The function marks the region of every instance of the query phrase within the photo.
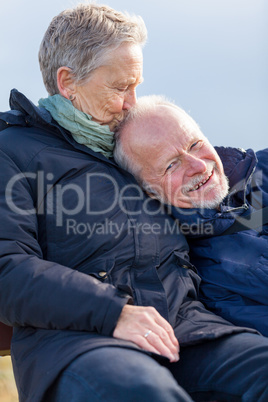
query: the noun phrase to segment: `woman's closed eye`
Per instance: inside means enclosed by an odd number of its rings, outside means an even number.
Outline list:
[[[122,88],[117,88],[116,87],[117,91],[121,92],[125,92],[128,88],[129,87],[120,87]]]

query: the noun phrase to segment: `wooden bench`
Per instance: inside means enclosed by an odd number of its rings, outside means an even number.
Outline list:
[[[13,330],[13,328],[4,324],[1,321],[0,323],[0,356],[5,356],[10,355],[10,349],[11,341]]]

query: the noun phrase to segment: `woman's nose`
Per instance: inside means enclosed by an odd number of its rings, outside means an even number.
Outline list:
[[[207,163],[202,159],[198,157],[188,154],[186,158],[187,158],[187,163],[186,174],[189,176],[193,176],[197,174],[202,174],[206,172],[207,170]]]
[[[136,96],[136,91],[130,91],[126,93],[123,104],[123,110],[128,110],[135,105],[137,101]]]

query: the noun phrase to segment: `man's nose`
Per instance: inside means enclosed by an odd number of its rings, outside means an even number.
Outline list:
[[[193,176],[197,174],[202,174],[206,172],[207,170],[207,164],[204,160],[190,154],[187,154],[186,158],[187,162],[186,174],[189,176]]]
[[[135,105],[137,101],[136,96],[136,91],[130,91],[126,93],[124,100],[123,106],[123,110],[128,110]]]

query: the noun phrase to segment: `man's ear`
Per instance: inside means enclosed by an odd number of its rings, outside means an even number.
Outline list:
[[[60,67],[57,71],[57,84],[60,94],[64,97],[71,100],[74,98],[74,94],[76,89],[76,86],[70,68],[63,66],[64,67]]]

